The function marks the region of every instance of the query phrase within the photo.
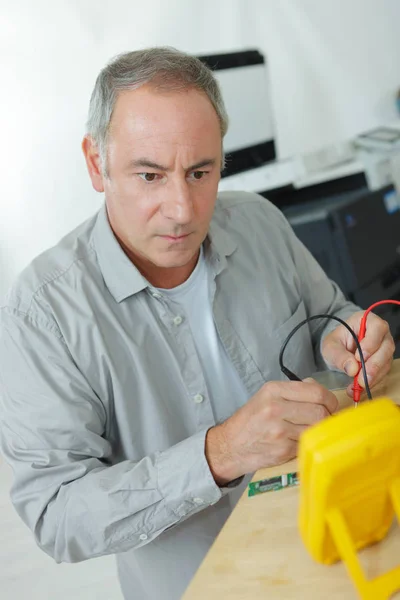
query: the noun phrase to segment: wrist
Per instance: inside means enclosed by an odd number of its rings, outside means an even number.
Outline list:
[[[228,483],[236,479],[244,474],[234,457],[234,454],[227,430],[227,422],[213,427],[208,430],[205,441],[205,455],[212,475],[216,483],[220,487],[224,487]]]

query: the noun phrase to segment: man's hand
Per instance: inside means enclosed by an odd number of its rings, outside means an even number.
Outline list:
[[[391,368],[395,347],[393,339],[387,322],[371,312],[367,317],[365,338],[360,343],[364,356],[369,386],[372,387],[381,381]],[[322,355],[330,367],[345,371],[350,377],[355,377],[360,367],[359,356],[354,339],[345,327],[340,325],[325,337],[322,344]],[[358,336],[361,320],[365,312],[359,311],[354,314],[346,321]],[[365,389],[365,384],[363,375],[361,370],[358,379],[361,386]],[[347,389],[348,396],[353,397],[352,384]]]
[[[311,379],[303,382],[268,382],[242,407],[223,423],[212,428],[207,432],[205,452],[211,471],[217,484],[222,486],[242,475],[255,471],[260,468],[281,464],[295,457],[300,434],[309,426],[332,414],[338,407],[338,401],[334,394]]]

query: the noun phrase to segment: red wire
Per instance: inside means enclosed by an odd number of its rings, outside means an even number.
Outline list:
[[[365,337],[366,327],[366,320],[368,315],[372,310],[378,306],[385,304],[391,304],[400,305],[400,301],[392,300],[382,300],[371,305],[365,312],[361,320],[358,338],[359,343]],[[357,374],[354,378],[353,389],[353,399],[355,403],[359,403],[361,393],[363,388],[359,385],[358,378],[361,368],[361,364]]]

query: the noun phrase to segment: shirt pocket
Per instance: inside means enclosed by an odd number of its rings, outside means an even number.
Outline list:
[[[284,352],[283,359],[283,364],[290,370],[302,379],[309,376],[316,371],[316,366],[311,335],[308,323],[305,323],[292,337],[288,343]],[[301,300],[297,307],[291,316],[274,330],[272,334],[279,355],[281,348],[287,337],[297,325],[307,318],[304,302]],[[283,373],[281,378],[286,379]]]

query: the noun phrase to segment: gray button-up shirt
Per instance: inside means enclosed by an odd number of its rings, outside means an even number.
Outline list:
[[[204,452],[206,431],[216,423],[188,322],[177,317],[175,304],[152,288],[126,256],[112,233],[104,205],[98,213],[60,241],[58,245],[36,258],[19,277],[0,312],[0,378],[2,449],[16,476],[11,494],[16,510],[33,532],[38,545],[57,561],[77,561],[116,552],[122,588],[127,599],[178,600],[230,512],[234,498],[214,483]],[[294,234],[279,210],[256,194],[221,192],[204,246],[205,259],[212,274],[212,306],[217,332],[249,395],[255,394],[266,381],[281,378],[277,358],[282,342],[295,325],[308,315],[324,312],[347,318],[355,309],[327,277]],[[304,378],[322,364],[319,349],[322,334],[333,326],[315,321],[298,331],[285,352],[286,365]]]

